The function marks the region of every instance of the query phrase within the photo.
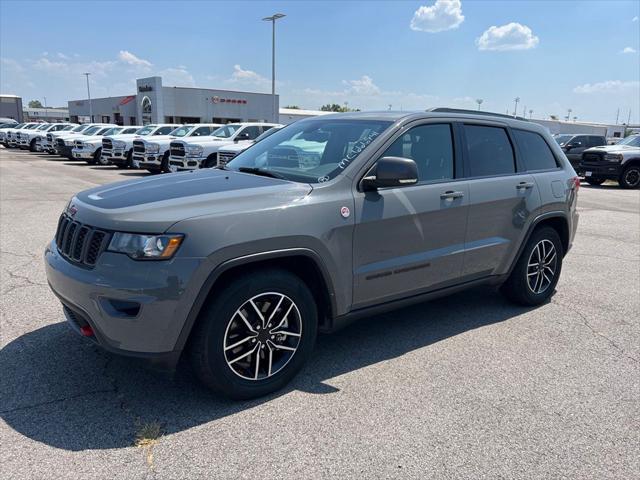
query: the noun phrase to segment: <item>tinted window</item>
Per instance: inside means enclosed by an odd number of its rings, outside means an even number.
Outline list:
[[[589,146],[592,147],[606,145],[606,141],[604,137],[598,136],[593,136],[589,137]]]
[[[469,175],[472,177],[515,173],[514,155],[512,147],[507,134],[503,128],[496,127],[469,125],[465,125],[465,132],[470,168]]]
[[[520,130],[513,130],[515,140],[518,145],[526,170],[538,170],[553,169],[557,167],[555,159],[549,147],[543,138],[539,134],[532,132]]]
[[[431,124],[415,127],[397,139],[385,152],[382,156],[393,156],[413,159],[417,164],[419,181],[422,182],[445,179],[453,179],[454,161],[451,127],[447,124]]]
[[[167,135],[176,128],[173,126],[166,126],[158,129],[153,135]]]
[[[256,126],[247,126],[242,132],[242,134],[249,134],[248,139],[253,139],[257,138],[260,134],[260,127]]]
[[[211,131],[211,128],[209,127],[199,127],[201,128],[197,128],[192,135],[193,136],[206,136],[210,135]]]
[[[586,136],[577,136],[572,139],[570,143],[572,144],[576,144],[577,149],[578,148],[580,147],[584,147],[588,146],[587,140],[588,140]]]

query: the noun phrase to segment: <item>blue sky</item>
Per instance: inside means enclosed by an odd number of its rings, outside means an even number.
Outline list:
[[[526,105],[540,119],[552,114],[564,116],[570,107],[579,120],[613,122],[620,107],[620,121],[626,121],[630,108],[632,123],[640,122],[640,2],[634,1],[418,1],[231,2],[109,1],[43,1],[39,2],[0,0],[0,90],[30,99],[47,97],[48,105],[66,105],[67,100],[87,97],[82,71],[91,71],[93,97],[135,93],[135,78],[161,74],[165,85],[194,86],[270,92],[271,26],[259,19],[276,12],[286,13],[277,30],[277,87],[282,105],[291,104],[313,109],[329,101],[363,109],[421,109],[433,106],[476,108],[475,98],[483,98],[483,109],[499,112],[513,110],[514,98],[520,96],[519,114]]]

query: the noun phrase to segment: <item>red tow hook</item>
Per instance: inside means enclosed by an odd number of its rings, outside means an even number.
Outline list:
[[[81,335],[86,337],[90,337],[94,336],[94,332],[91,326],[87,325],[80,327],[80,331]]]

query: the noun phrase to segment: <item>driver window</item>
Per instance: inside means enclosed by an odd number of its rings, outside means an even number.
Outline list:
[[[391,156],[409,158],[415,161],[418,169],[418,177],[419,183],[454,178],[454,159],[451,126],[447,124],[431,124],[414,127],[400,137],[386,150],[382,156]]]

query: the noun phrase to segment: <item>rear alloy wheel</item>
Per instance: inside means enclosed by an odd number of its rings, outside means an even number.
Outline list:
[[[548,300],[553,293],[561,272],[563,255],[564,256],[562,244],[556,230],[550,227],[542,227],[534,231],[523,250],[507,281],[503,284],[501,289],[507,298],[516,303],[528,306],[540,305]]]
[[[640,165],[631,165],[624,169],[619,181],[620,185],[624,188],[629,189],[636,189],[640,187]]]
[[[310,356],[315,341],[317,326],[317,313],[314,298],[304,282],[298,277],[284,270],[265,270],[241,277],[222,290],[214,293],[215,297],[200,319],[192,334],[190,349],[194,368],[201,381],[209,387],[232,398],[243,399],[253,398],[268,394],[283,387],[294,377]]]
[[[604,179],[588,178],[586,178],[587,183],[588,183],[593,186],[598,186],[602,185],[605,181]]]

